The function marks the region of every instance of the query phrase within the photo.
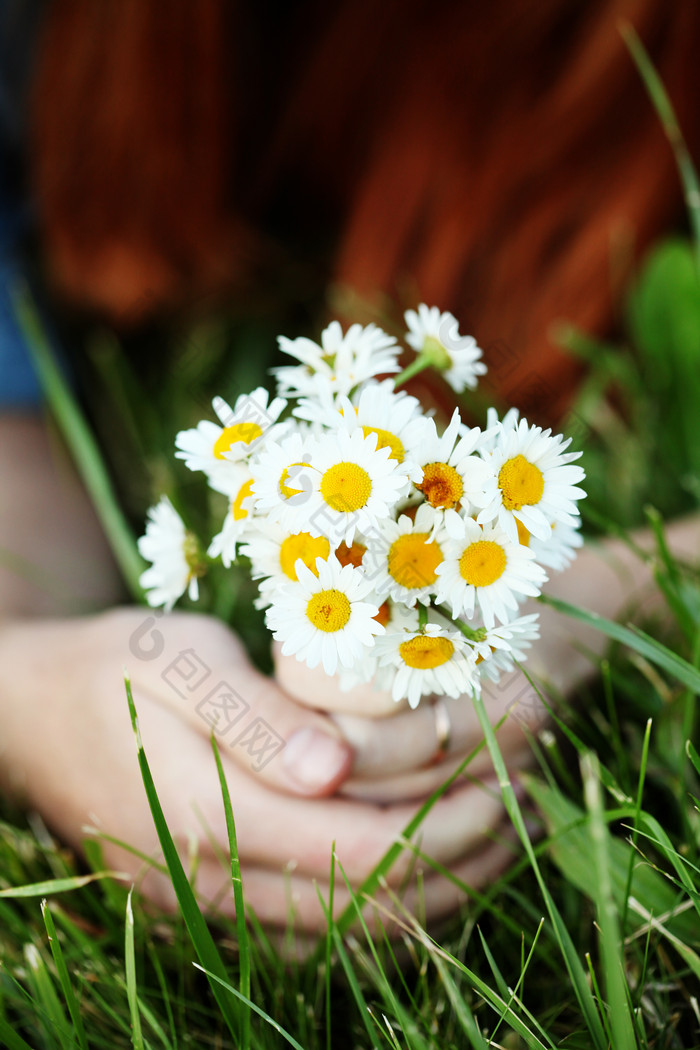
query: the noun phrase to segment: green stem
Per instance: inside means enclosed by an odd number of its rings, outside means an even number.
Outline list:
[[[410,379],[433,364],[432,358],[424,353],[420,353],[394,380],[394,388],[396,389]]]
[[[125,581],[134,598],[138,600],[144,599],[139,578],[145,566],[139,554],[133,534],[120,507],[96,441],[67,383],[58,366],[36,309],[26,288],[16,286],[11,291],[17,320],[25,338],[47,399],[93,504]]]
[[[418,603],[418,621],[419,629],[422,631],[427,624],[428,620],[428,611],[427,607],[420,603]]]
[[[459,619],[453,617],[447,609],[443,606],[438,606],[435,607],[442,615],[455,625],[468,640],[472,641],[481,642],[485,640],[486,636],[486,628],[474,629]]]
[[[667,92],[638,35],[630,23],[622,23],[620,30],[632,57],[643,80],[651,101],[655,108],[673,151],[683,187],[686,204],[693,235],[697,263],[700,269],[700,186],[697,173],[691,158],[674,110]]]

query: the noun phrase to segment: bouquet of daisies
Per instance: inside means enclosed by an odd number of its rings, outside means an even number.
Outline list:
[[[150,604],[170,607],[187,590],[194,599],[208,559],[220,559],[226,567],[244,555],[259,586],[258,604],[283,652],[339,678],[342,689],[370,680],[415,708],[421,697],[433,694],[456,696],[478,690],[484,677],[495,680],[521,658],[538,634],[537,614],[518,615],[523,599],[538,595],[549,571],[565,568],[580,545],[578,505],[584,473],[563,437],[529,424],[512,409],[502,420],[490,409],[485,430],[464,425],[457,408],[444,430],[401,385],[426,366],[438,368],[456,393],[475,386],[486,370],[473,337],[460,335],[454,316],[423,305],[406,313],[407,343],[417,355],[402,373],[399,363],[400,344],[377,326],[353,324],[345,333],[335,320],[323,331],[320,342],[280,337],[280,347],[295,363],[275,369],[277,397],[260,388],[238,397],[232,406],[218,396],[212,403],[218,422],[206,420],[176,436],[176,454],[193,471],[204,471],[211,487],[228,498],[228,509],[220,532],[211,540],[206,555],[166,497],[151,512],[139,552],[152,564],[141,577]]]

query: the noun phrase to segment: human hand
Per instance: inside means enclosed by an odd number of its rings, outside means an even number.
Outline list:
[[[359,885],[412,818],[415,806],[403,802],[383,807],[359,800],[317,797],[332,791],[350,771],[350,754],[325,716],[298,706],[248,665],[239,643],[220,622],[199,615],[177,614],[157,619],[142,609],[124,609],[91,618],[5,624],[0,631],[0,664],[4,670],[0,707],[2,763],[1,781],[24,796],[65,840],[79,847],[86,823],[148,855],[157,857],[160,851],[141,780],[123,686],[123,668],[130,670],[143,742],[171,832],[183,853],[194,838],[198,840],[198,889],[209,900],[224,892],[221,909],[231,911],[230,877],[216,856],[227,844],[221,795],[203,714],[212,711],[200,702],[219,681],[228,682],[249,708],[241,722],[244,728],[260,717],[285,745],[262,764],[256,747],[228,746],[229,735],[219,721],[220,748],[236,817],[241,862],[247,898],[263,923],[284,924],[292,902],[301,928],[321,929],[324,921],[312,879],[326,892],[332,842],[350,880]],[[495,876],[511,856],[501,801],[493,781],[482,788],[468,783],[452,789],[434,808],[420,828],[422,850],[453,869],[458,878],[477,885]],[[464,892],[429,870],[422,890],[429,919],[453,910]],[[135,878],[145,870],[137,857],[104,839],[105,863]],[[327,760],[305,768],[304,750],[312,732],[329,734],[337,764]],[[170,881],[151,868],[141,886],[159,905],[174,905]],[[387,878],[390,886],[397,887],[414,860],[406,850]],[[336,888],[337,907],[347,902],[346,892]],[[485,837],[500,828],[501,842]],[[294,735],[306,734],[295,750]]]
[[[424,698],[414,711],[404,702],[396,703],[388,692],[375,689],[372,683],[341,691],[337,676],[326,676],[321,668],[312,670],[294,658],[282,656],[280,645],[273,649],[277,682],[301,703],[326,711],[356,752],[351,775],[338,789],[346,796],[382,802],[412,799],[429,795],[471,755],[464,774],[472,778],[495,776],[493,766],[471,696]],[[515,772],[531,764],[532,752],[527,737],[543,726],[548,716],[539,694],[520,670],[515,670],[496,683],[485,681],[482,691],[484,704],[508,766]],[[546,646],[540,641],[538,655],[541,662]]]

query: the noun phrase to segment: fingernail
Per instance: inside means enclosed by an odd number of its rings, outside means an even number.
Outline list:
[[[331,785],[349,769],[351,756],[348,746],[341,741],[316,729],[306,727],[295,732],[288,741],[283,753],[286,770],[290,777],[306,790],[316,790]]]

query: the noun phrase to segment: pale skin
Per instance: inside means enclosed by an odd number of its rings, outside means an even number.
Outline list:
[[[229,746],[236,733],[220,733],[220,747],[235,811],[246,896],[263,923],[284,925],[292,902],[299,927],[312,931],[324,928],[315,886],[326,892],[332,841],[351,882],[358,885],[411,819],[420,798],[436,788],[479,742],[481,734],[469,699],[446,700],[453,728],[448,757],[431,766],[437,744],[434,713],[427,702],[411,712],[370,688],[342,694],[332,679],[276,652],[276,680],[265,679],[250,665],[239,641],[224,625],[204,615],[179,613],[154,618],[143,607],[97,612],[121,599],[119,582],[98,525],[63,449],[37,416],[0,416],[0,551],[6,552],[0,562],[0,785],[38,810],[59,836],[79,848],[89,826],[157,858],[159,848],[140,777],[123,684],[124,667],[131,676],[143,742],[170,827],[186,857],[195,842],[200,859],[197,887],[205,900],[215,899],[222,910],[232,911],[229,879],[215,853],[227,843],[219,786],[210,748],[205,689],[176,677],[178,653],[196,653],[199,676],[208,671],[207,683],[227,682],[249,706],[240,723],[244,728],[260,717],[284,745],[265,762],[243,743]],[[420,848],[473,887],[489,884],[513,856],[512,837],[486,753],[482,751],[421,826]],[[551,580],[548,591],[612,618],[648,587],[651,573],[621,543],[585,548],[571,569]],[[603,638],[543,608],[541,641],[529,666],[566,693],[591,670],[573,643],[601,652]],[[484,694],[494,724],[511,707],[498,739],[514,773],[529,760],[524,730],[542,725],[542,710],[517,674]],[[158,905],[174,906],[168,881],[126,851],[103,840],[106,863],[137,882]],[[426,868],[421,894],[428,920],[453,912],[466,893]],[[700,544],[700,525],[691,520],[675,524],[668,533],[676,554],[696,561]],[[389,887],[398,887],[415,860],[408,849],[389,875]],[[404,898],[409,906],[417,904],[414,882]],[[336,889],[339,908],[347,897]]]

